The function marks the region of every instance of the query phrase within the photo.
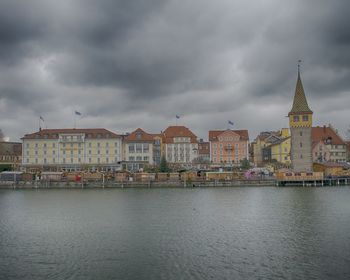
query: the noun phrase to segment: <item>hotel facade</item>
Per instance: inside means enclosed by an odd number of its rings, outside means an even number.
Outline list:
[[[99,170],[112,171],[121,169],[122,153],[122,137],[112,132],[102,128],[95,129],[43,129],[31,134],[26,134],[22,139],[23,146],[22,151],[22,170],[65,170],[69,171],[86,169],[91,170]]]
[[[169,126],[163,133],[164,152],[167,162],[174,164],[180,165],[184,167],[188,167],[191,166],[194,159],[197,159],[198,155],[198,145],[197,136],[190,130],[184,126]]]
[[[229,130],[213,130],[209,131],[210,153],[210,159],[213,164],[233,164],[237,165],[243,160],[249,158],[249,136],[247,130]]]

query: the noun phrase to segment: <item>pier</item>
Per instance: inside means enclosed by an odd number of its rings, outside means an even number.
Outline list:
[[[336,177],[338,178],[333,178],[313,179],[315,180],[309,179],[292,180],[284,179],[280,179],[276,180],[276,186],[280,187],[287,186],[294,186],[311,187],[336,186],[345,186],[350,184],[350,178],[348,177]]]

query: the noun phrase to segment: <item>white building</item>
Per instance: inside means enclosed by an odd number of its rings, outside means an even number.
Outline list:
[[[96,169],[105,170],[117,170],[121,169],[122,153],[122,137],[112,132],[102,128],[95,129],[44,129],[34,133],[25,135],[22,139],[23,143],[22,155],[22,168],[27,169],[33,169],[66,170]]]
[[[169,126],[163,133],[163,142],[165,146],[165,154],[166,160],[170,163],[174,163],[188,166],[192,164],[192,161],[198,157],[198,143],[196,135],[191,132],[187,127],[183,126]]]

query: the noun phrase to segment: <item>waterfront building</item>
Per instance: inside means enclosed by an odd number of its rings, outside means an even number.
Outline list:
[[[334,128],[330,125],[328,126],[324,126],[322,127],[318,126],[312,128],[312,136],[313,148],[312,153],[314,162],[347,162],[347,144]]]
[[[210,153],[210,159],[213,164],[231,164],[239,165],[242,160],[248,159],[249,155],[248,149],[249,147],[249,141],[248,130],[232,130],[229,129],[225,130],[213,130],[209,131]]]
[[[155,139],[154,135],[147,133],[140,128],[139,128],[124,137],[123,142],[123,158],[126,169],[132,171],[137,171],[146,166],[154,164],[154,149]]]
[[[103,128],[85,129],[73,129],[41,129],[37,132],[25,135],[22,139],[23,150],[22,167],[25,170],[67,170],[69,171],[86,169],[91,170],[120,170],[122,166],[121,164],[122,158],[122,136]]]
[[[161,166],[160,165],[162,154],[163,149],[162,134],[152,134],[153,136],[154,141],[153,144],[153,164],[157,166]]]
[[[184,126],[169,126],[162,134],[163,138],[165,157],[167,162],[179,165],[183,167],[191,167],[192,161],[198,157],[198,144],[197,137],[191,130]]]
[[[14,142],[12,142],[0,141],[0,171],[5,170],[10,170],[8,169],[16,170],[19,166],[21,164],[22,158],[22,143]]]
[[[311,136],[312,128],[312,117],[313,113],[309,107],[307,101],[303,87],[300,75],[300,71],[298,68],[298,73],[297,80],[292,108],[288,115],[289,119],[289,123],[291,134],[291,158],[292,166],[293,170],[298,172],[302,171],[306,171],[310,172],[313,168],[312,163],[312,140]]]
[[[251,144],[252,148],[253,158],[253,163],[257,166],[261,166],[266,163],[269,163],[273,161],[279,162],[286,165],[290,165],[290,134],[288,128],[283,128],[278,131],[271,131],[261,132]]]
[[[210,161],[210,142],[206,142],[202,140],[204,139],[200,139],[199,143],[198,144],[198,163],[209,163]]]
[[[346,141],[347,149],[347,162],[350,162],[350,141]]]
[[[312,142],[312,155],[314,164],[316,161],[317,163],[328,162],[330,161],[330,151],[327,146],[325,142],[321,140],[316,140]]]
[[[273,162],[280,163],[286,166],[287,167],[291,164],[290,155],[291,141],[291,137],[287,136],[289,137],[281,138],[281,139],[274,142],[268,146],[264,148],[263,149],[263,160],[265,163],[269,162],[269,163]]]

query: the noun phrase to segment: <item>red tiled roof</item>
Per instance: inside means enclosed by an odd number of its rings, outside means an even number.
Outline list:
[[[118,138],[122,136],[103,128],[82,129],[78,129],[72,128],[74,129],[43,129],[37,132],[31,134],[27,134],[22,138],[20,139],[57,139],[59,136],[59,134],[65,134],[84,133],[86,138]]]
[[[191,139],[191,143],[198,143],[197,138],[198,137],[187,128],[188,127],[182,126],[169,126],[163,133],[163,142],[167,144],[173,143],[175,137],[190,137]]]
[[[138,128],[130,134],[123,139],[127,142],[153,142],[154,138],[155,137],[151,134],[146,133],[145,131],[140,128]]]
[[[227,131],[228,130],[213,130],[209,131],[209,141],[217,141],[217,137],[221,134]],[[240,140],[244,140],[248,141],[249,139],[248,130],[232,130],[232,131],[240,136]]]
[[[321,141],[325,141],[328,139],[330,139],[330,143],[328,144],[337,145],[345,145],[345,143],[343,139],[336,133],[332,127],[327,127],[325,126],[321,127],[317,126],[319,127],[312,127],[312,141],[315,142]]]

